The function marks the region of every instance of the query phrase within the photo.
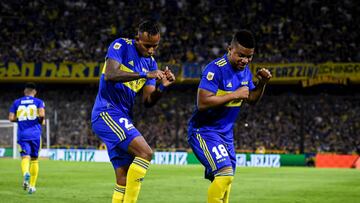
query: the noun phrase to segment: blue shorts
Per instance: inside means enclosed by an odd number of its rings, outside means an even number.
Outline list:
[[[205,168],[205,178],[212,180],[217,172],[221,169],[225,167],[231,167],[235,173],[236,165],[236,156],[233,143],[225,143],[218,133],[212,132],[201,133],[190,130],[188,136],[188,141],[195,155]]]
[[[35,140],[18,140],[18,142],[17,142],[20,146],[20,155],[23,156],[29,156],[33,158],[37,158],[39,153],[41,143],[41,139],[37,139]]]
[[[107,148],[109,157],[114,169],[124,166],[127,166],[131,164],[134,158],[134,156],[128,153],[128,147],[131,141],[136,137],[141,135],[139,131],[135,128],[130,119],[118,112],[102,112],[97,119],[92,122],[92,129],[96,134],[105,144]]]

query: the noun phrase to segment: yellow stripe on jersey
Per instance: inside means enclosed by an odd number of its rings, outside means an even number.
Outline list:
[[[139,78],[141,79],[125,82],[123,84],[132,90],[137,93],[144,85],[146,81],[146,79],[144,78]],[[119,69],[125,72],[135,72],[126,66],[122,64],[121,63]],[[103,70],[102,69],[102,74],[104,74],[106,69],[106,63],[104,63]]]
[[[121,141],[122,141],[126,139],[126,137],[123,130],[122,129],[111,117],[107,112],[104,112],[100,113],[100,115],[101,117],[114,133],[118,136]]]
[[[103,74],[104,74],[106,69],[106,60],[103,66],[102,73]]]
[[[243,99],[239,99],[237,100],[233,100],[225,104],[226,107],[240,107],[242,105]],[[216,96],[219,96],[227,94],[234,92],[232,91],[227,91],[219,89],[218,90],[216,94]]]
[[[125,82],[123,84],[135,92],[138,92],[144,85],[146,81],[146,79],[145,78],[141,78],[141,79]],[[120,66],[120,70],[127,72],[134,72],[134,71],[122,64]]]
[[[206,158],[210,164],[210,165],[212,169],[212,171],[215,171],[217,168],[213,159],[207,147],[206,143],[203,139],[200,134],[196,134],[197,136],[197,138],[200,144],[200,146],[204,153],[206,157]]]

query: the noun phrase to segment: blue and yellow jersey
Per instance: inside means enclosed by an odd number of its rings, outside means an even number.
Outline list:
[[[248,86],[250,91],[255,88],[252,79],[252,73],[247,65],[243,71],[234,69],[229,62],[226,53],[224,56],[213,61],[206,66],[202,74],[199,86],[198,88],[206,90],[218,95],[222,95],[230,93],[243,86]],[[243,100],[233,100],[220,107],[208,109],[203,111],[198,111],[197,105],[189,123],[189,129],[200,132],[205,131],[217,132],[222,135],[232,136],[232,131],[234,123],[235,122],[240,111],[240,107],[242,104]]]
[[[147,79],[143,78],[127,82],[105,81],[104,75],[106,68],[106,62],[105,64],[100,79],[98,92],[92,113],[92,121],[96,120],[102,112],[120,112],[132,119],[132,110],[135,100],[136,94],[141,90],[144,85],[156,85],[156,79]],[[108,49],[106,59],[113,59],[120,63],[120,70],[128,72],[145,72],[157,70],[157,63],[153,57],[144,57],[140,56],[135,47],[135,40],[120,38],[112,42]]]
[[[24,96],[14,101],[10,109],[10,112],[15,114],[17,119],[18,127],[18,140],[33,140],[40,139],[42,130],[41,124],[39,123],[38,110],[38,109],[43,108],[45,108],[45,105],[43,101],[37,98],[30,96]]]

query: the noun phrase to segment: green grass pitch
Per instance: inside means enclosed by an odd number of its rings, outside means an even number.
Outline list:
[[[280,202],[301,202],[351,203],[360,202],[360,170],[352,169],[320,169],[300,167],[284,167],[282,168],[238,168],[234,180],[230,197],[231,203]],[[37,193],[30,195],[21,189],[22,179],[20,169],[20,160],[0,159],[0,202],[9,203],[13,202],[40,203],[64,202],[91,203],[111,202],[112,191],[114,184],[114,173],[110,163],[68,162],[58,161],[40,160],[40,172],[37,185]],[[203,179],[203,166],[179,166],[151,165],[143,184],[138,201],[140,203],[205,203],[207,190],[209,182]]]

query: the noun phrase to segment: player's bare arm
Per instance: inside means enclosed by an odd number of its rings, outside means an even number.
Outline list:
[[[175,82],[175,77],[171,70],[166,67],[164,71],[164,76],[161,80],[161,85],[158,86],[160,87],[155,88],[155,86],[149,85],[150,86],[145,86],[143,90],[143,100],[145,107],[151,107],[157,103],[157,102],[161,97],[163,93],[164,89],[171,85]]]
[[[271,78],[272,76],[270,72],[267,69],[263,68],[257,72],[256,77],[259,79],[258,83],[253,91],[250,91],[249,97],[247,101],[250,104],[256,104],[261,98],[265,90],[266,85]]]
[[[128,72],[120,70],[120,63],[115,60],[111,59],[107,59],[106,62],[105,76],[105,80],[107,80],[119,82],[126,82],[140,79],[141,78],[146,78],[153,79],[153,78],[161,80],[165,75],[163,71],[157,70],[145,73],[147,74],[145,75],[141,75],[140,73],[134,72]]]
[[[17,122],[17,119],[15,114],[11,112],[10,111],[8,118],[9,121],[12,122]]]
[[[249,88],[246,86],[244,86],[239,88],[235,91],[231,93],[223,95],[219,95],[217,96],[212,92],[200,88],[198,89],[197,102],[198,110],[201,111],[211,108],[217,107],[229,102],[235,100],[247,99],[249,96]]]
[[[43,125],[45,125],[45,109],[43,108],[39,108],[38,111],[39,123]]]

